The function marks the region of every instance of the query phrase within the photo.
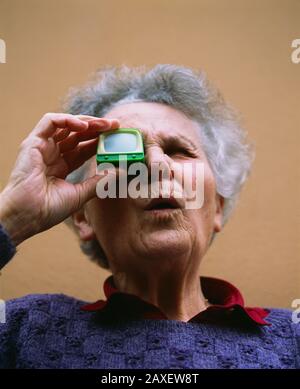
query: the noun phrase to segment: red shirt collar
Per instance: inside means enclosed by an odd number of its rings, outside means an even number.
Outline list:
[[[206,310],[199,313],[189,320],[189,322],[207,322],[217,324],[224,322],[252,323],[260,325],[271,325],[263,319],[270,313],[266,310],[261,308],[253,308],[245,307],[243,298],[240,292],[235,286],[228,282],[220,279],[208,277],[200,277],[202,292],[211,304]],[[145,319],[167,319],[167,317],[161,312],[159,308],[151,304],[132,294],[120,292],[116,287],[114,283],[113,276],[109,276],[105,281],[103,287],[107,301],[101,300],[94,303],[82,306],[81,309],[85,311],[97,311],[106,312],[112,309],[116,312],[132,314]]]

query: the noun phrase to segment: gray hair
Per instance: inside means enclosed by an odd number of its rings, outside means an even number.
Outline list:
[[[226,103],[218,90],[211,85],[203,72],[186,67],[168,64],[159,64],[150,69],[145,66],[141,66],[132,68],[124,65],[118,67],[107,66],[97,71],[94,78],[83,87],[72,89],[65,102],[65,111],[74,114],[83,114],[102,117],[115,106],[123,103],[140,101],[166,104],[182,112],[188,117],[199,125],[200,136],[203,147],[215,178],[217,191],[224,199],[223,226],[224,226],[233,210],[242,187],[250,171],[254,155],[252,147],[247,141],[245,131],[241,128],[239,115]],[[108,263],[98,241],[81,242],[81,249],[103,267],[108,268]],[[87,168],[88,161],[67,177],[68,181],[75,183],[83,181]]]

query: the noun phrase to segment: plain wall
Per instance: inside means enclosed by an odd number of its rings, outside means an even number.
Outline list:
[[[19,145],[45,112],[59,110],[61,99],[71,86],[82,84],[94,70],[105,64],[152,65],[159,63],[175,63],[205,70],[209,78],[219,87],[226,99],[242,113],[244,124],[256,148],[256,159],[252,174],[242,193],[238,206],[232,217],[207,254],[203,268],[203,274],[225,278],[242,289],[248,305],[290,307],[293,299],[300,298],[300,238],[299,205],[300,192],[299,155],[300,111],[299,107],[300,89],[300,65],[291,62],[291,42],[300,36],[300,2],[296,0],[147,0],[0,0],[0,38],[5,39],[7,50],[7,64],[0,64],[0,182],[4,187],[14,163]],[[66,226],[61,224],[24,242],[18,249],[17,255],[2,272],[0,298],[7,299],[32,293],[63,293],[91,301],[102,297],[102,283],[108,273],[89,261],[81,252],[76,238]]]

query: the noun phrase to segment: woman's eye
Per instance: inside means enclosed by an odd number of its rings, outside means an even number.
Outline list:
[[[166,154],[170,155],[181,155],[191,157],[196,157],[195,153],[190,150],[186,148],[178,148],[171,150]]]

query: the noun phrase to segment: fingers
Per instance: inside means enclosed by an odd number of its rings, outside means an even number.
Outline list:
[[[88,130],[77,133],[73,133],[71,134],[65,139],[58,143],[59,148],[61,153],[64,153],[72,150],[73,149],[81,142],[94,139],[99,137],[99,130],[92,130],[88,129]]]
[[[57,130],[63,128],[67,128],[72,131],[79,131],[84,130],[88,128],[88,123],[80,119],[73,115],[68,114],[52,113],[46,113],[42,118],[34,129],[32,134],[42,138],[48,138],[54,135]]]
[[[67,165],[70,171],[66,172],[64,168],[60,176],[67,174],[82,165],[88,159],[96,154],[99,134],[102,132],[116,129],[121,125],[117,119],[109,119],[101,118],[85,115],[75,115],[55,113],[47,113],[40,121],[28,137],[22,143],[20,147],[22,154],[26,156],[28,166],[32,166],[31,156],[33,155],[30,149],[35,149],[35,158],[39,157],[40,165],[41,170],[44,166],[51,167],[56,171],[60,171],[61,165]],[[63,163],[62,159],[66,162]]]
[[[112,127],[118,127],[119,123],[114,122],[110,123],[101,122],[92,120],[88,122],[90,127],[85,131],[75,132],[71,133],[63,132],[63,130],[55,136],[55,140],[60,140],[58,144],[61,154],[72,150],[81,142],[93,139],[99,137],[100,132],[108,131],[112,129]]]
[[[120,125],[120,123],[118,119],[114,119],[98,118],[93,116],[85,115],[77,115],[75,116],[84,121],[88,121],[90,126],[92,125],[94,121],[103,120],[109,122],[110,122],[110,128],[113,129],[117,129]]]
[[[95,176],[91,177],[80,183],[76,184],[75,185],[79,195],[79,203],[76,210],[73,210],[73,212],[80,208],[88,201],[96,196],[96,187],[98,180],[99,182],[99,178],[96,174]]]
[[[69,173],[81,166],[84,162],[93,156],[95,156],[97,148],[98,143],[98,139],[94,139],[89,141],[83,142],[80,144],[74,149],[68,152],[67,152],[62,156],[68,166],[70,170]]]
[[[87,122],[89,128],[83,131],[75,132],[71,132],[68,128],[58,129],[53,138],[56,143],[58,143],[61,154],[71,150],[77,146],[80,142],[92,139],[98,137],[100,132],[108,131],[113,129],[117,129],[121,123],[116,119],[111,120],[98,118],[86,115],[78,115],[78,118]]]
[[[54,136],[53,137],[53,138],[56,143],[63,140],[64,139],[69,135],[71,131],[67,128],[61,128],[63,129],[58,129]]]
[[[78,132],[80,131],[87,130],[88,128],[92,129],[102,127],[106,129],[115,129],[119,127],[119,122],[117,119],[113,119],[99,118],[91,116],[85,115],[76,115],[57,113],[46,113],[42,118],[32,132],[33,135],[46,139],[55,135],[58,140],[61,140],[68,135],[67,131],[61,131],[61,129],[66,129],[71,132],[72,131]]]

